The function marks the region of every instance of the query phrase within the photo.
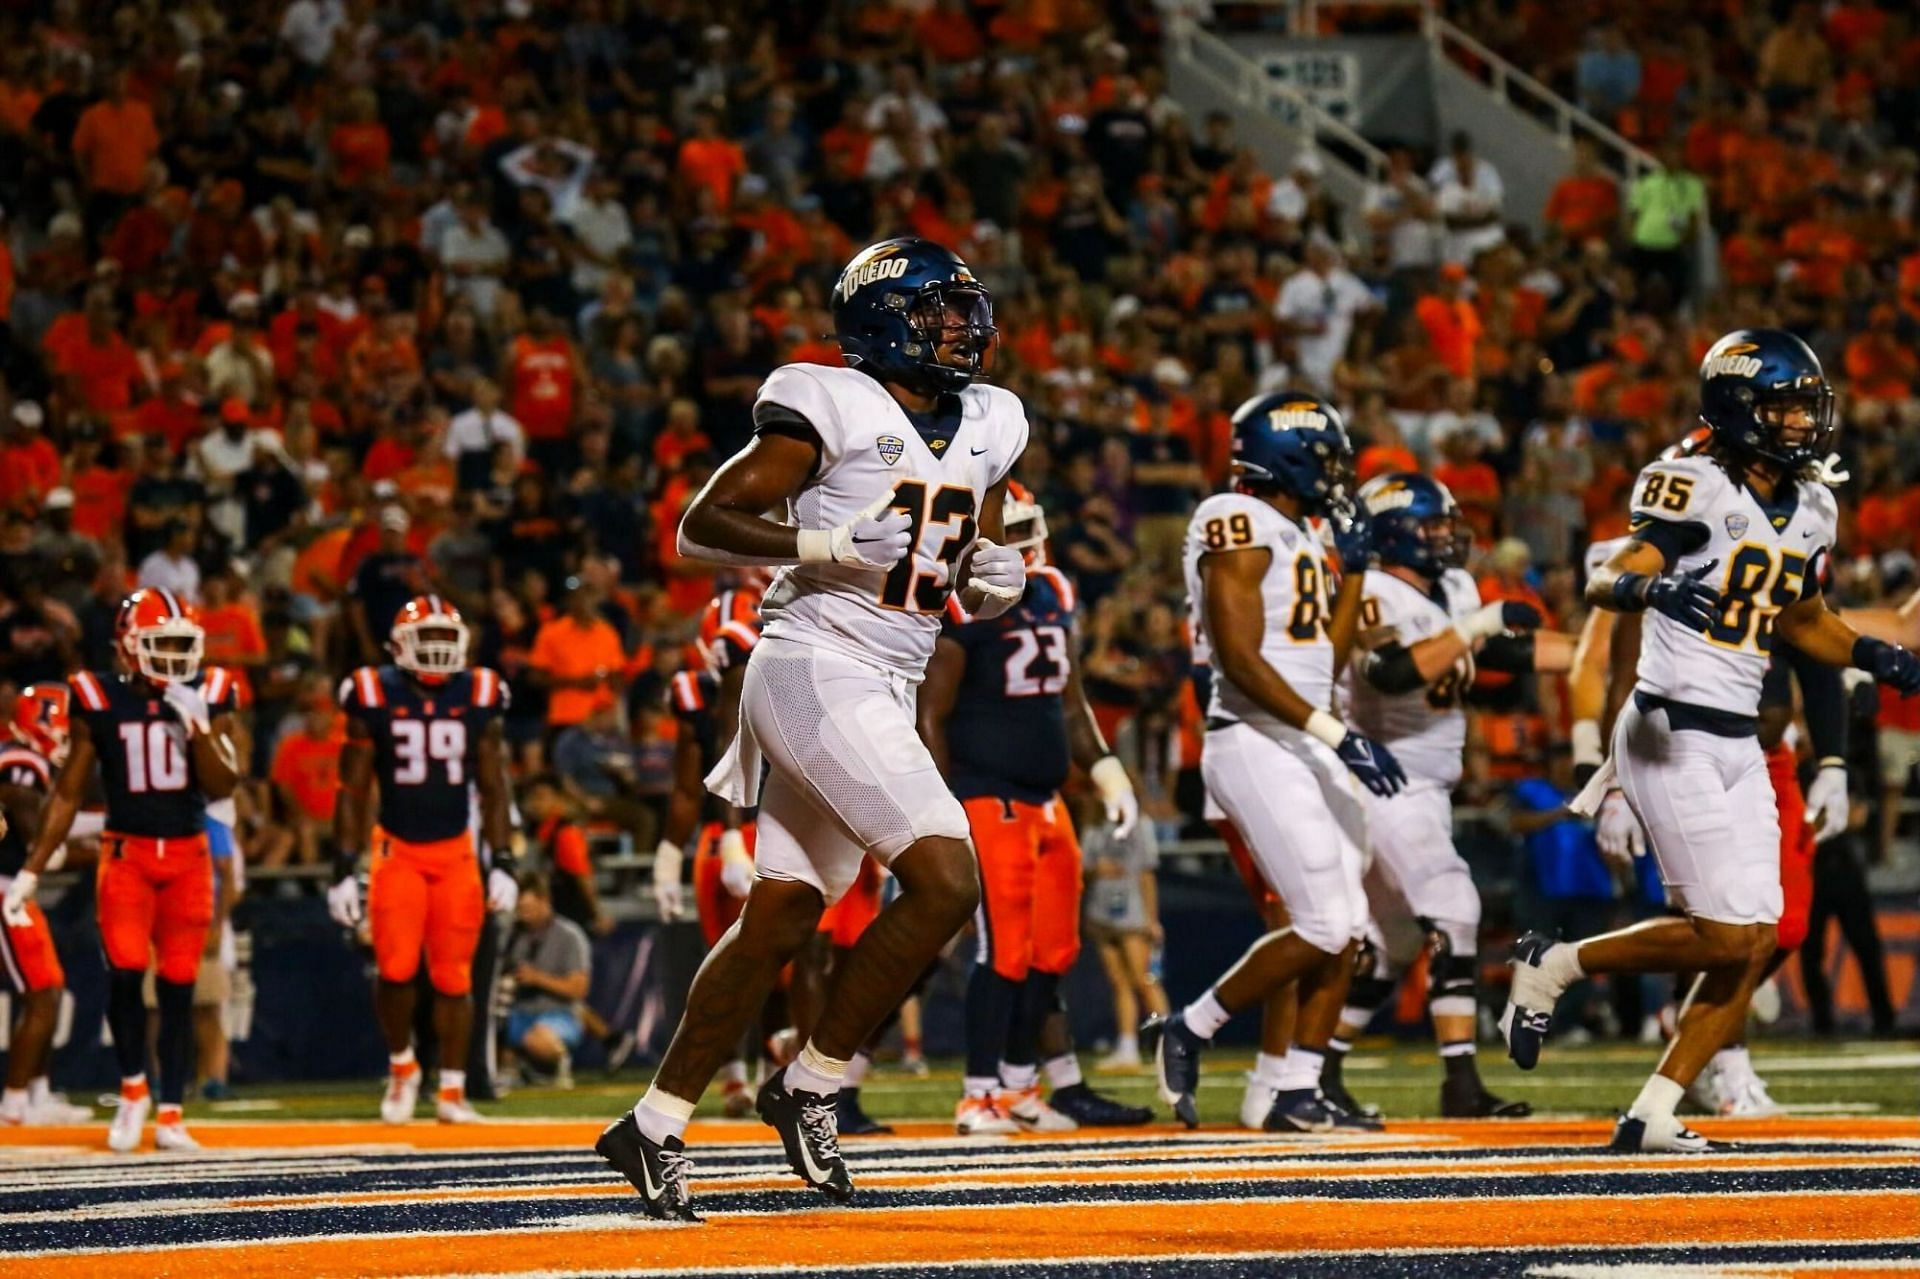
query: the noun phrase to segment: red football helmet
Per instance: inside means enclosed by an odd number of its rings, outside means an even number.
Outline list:
[[[397,666],[423,679],[441,680],[466,668],[470,632],[457,609],[437,593],[411,599],[396,617],[391,629],[389,647]]]
[[[185,604],[171,591],[164,588],[140,588],[122,600],[116,623],[116,637],[123,659],[142,676],[156,683],[189,682],[198,676],[204,651],[204,632],[190,606]]]
[[[37,751],[57,766],[64,763],[70,745],[70,692],[66,685],[57,683],[38,683],[29,686],[17,695],[11,725],[12,735],[19,741]]]
[[[1015,481],[1009,481],[1003,507],[1003,545],[1020,550],[1030,566],[1045,562],[1045,546],[1048,536],[1044,512],[1034,496],[1025,486]]]

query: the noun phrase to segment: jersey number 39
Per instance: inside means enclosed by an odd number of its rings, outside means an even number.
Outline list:
[[[465,783],[464,773],[467,751],[467,727],[463,721],[443,719],[427,721],[407,719],[392,721],[390,726],[396,765],[393,780],[397,785],[421,785],[429,780],[429,761],[440,762],[445,765],[447,783],[456,787]]]

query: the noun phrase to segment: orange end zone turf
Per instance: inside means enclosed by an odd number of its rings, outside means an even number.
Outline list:
[[[1675,1264],[1699,1274],[1909,1273],[1920,1253],[1920,1119],[1841,1118],[1703,1122],[1700,1127],[1743,1144],[1731,1153],[1696,1159],[1606,1156],[1606,1122],[1405,1123],[1379,1138],[1315,1139],[1153,1129],[1000,1140],[954,1139],[943,1125],[910,1125],[896,1138],[845,1143],[861,1194],[854,1208],[834,1209],[798,1184],[757,1125],[697,1125],[689,1136],[704,1227],[659,1226],[640,1218],[633,1196],[588,1150],[596,1124],[539,1122],[463,1127],[201,1122],[202,1156],[108,1158],[99,1128],[15,1130],[0,1153],[0,1273],[80,1279],[608,1273],[760,1274],[794,1266],[842,1275],[875,1265],[946,1276],[1153,1275],[1530,1275],[1549,1265],[1580,1276]]]

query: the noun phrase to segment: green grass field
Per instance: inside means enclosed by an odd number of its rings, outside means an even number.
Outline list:
[[[1754,1049],[1755,1066],[1769,1082],[1773,1097],[1795,1114],[1920,1114],[1920,1044],[1909,1041],[1777,1041],[1761,1041]],[[1538,1114],[1607,1115],[1626,1107],[1657,1059],[1659,1049],[1640,1045],[1550,1046],[1541,1068],[1527,1075],[1515,1070],[1494,1044],[1483,1047],[1481,1068],[1490,1088],[1501,1095],[1529,1100]],[[1346,1078],[1357,1099],[1378,1104],[1389,1118],[1436,1117],[1439,1065],[1432,1049],[1365,1045],[1349,1059]],[[366,1119],[375,1112],[379,1083],[369,1082],[244,1086],[234,1101],[189,1105],[189,1116],[246,1119]],[[479,1107],[488,1115],[506,1118],[601,1118],[614,1116],[644,1089],[648,1072],[632,1068],[615,1078],[583,1071],[573,1089],[517,1088],[504,1100]],[[938,1062],[926,1079],[879,1066],[861,1093],[868,1110],[881,1119],[938,1119],[950,1117],[960,1088],[957,1062]],[[1222,1051],[1207,1056],[1200,1100],[1203,1120],[1225,1122],[1234,1120],[1251,1053]],[[1095,1086],[1125,1100],[1154,1104],[1154,1087],[1149,1075],[1090,1075]],[[719,1116],[718,1096],[711,1094],[699,1112],[703,1118]]]

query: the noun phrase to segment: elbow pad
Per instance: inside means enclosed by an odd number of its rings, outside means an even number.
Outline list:
[[[1424,686],[1425,682],[1420,675],[1412,651],[1401,644],[1394,641],[1366,654],[1361,673],[1369,684],[1381,693],[1393,696],[1402,695],[1416,691]]]

